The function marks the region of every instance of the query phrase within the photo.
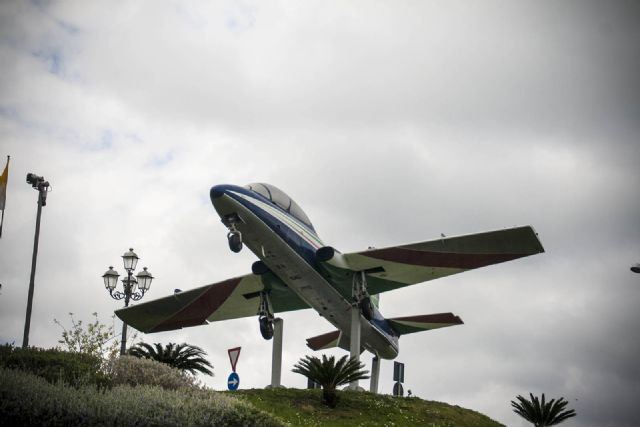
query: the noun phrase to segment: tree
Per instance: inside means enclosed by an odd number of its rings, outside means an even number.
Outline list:
[[[153,346],[147,343],[140,342],[128,350],[128,354],[137,357],[151,359],[167,364],[182,371],[187,371],[194,375],[198,372],[208,375],[213,376],[213,372],[208,368],[213,368],[210,362],[205,359],[206,352],[199,347],[184,343],[180,344],[170,343],[163,347],[162,343],[155,343]]]
[[[99,357],[105,362],[109,359],[115,357],[119,352],[120,341],[114,330],[114,325],[107,326],[99,321],[97,312],[92,313],[95,319],[93,322],[84,325],[82,320],[75,321],[73,313],[69,313],[72,326],[68,330],[61,322],[54,318],[54,322],[63,328],[62,339],[57,342],[62,344],[67,351],[73,352],[90,354]]]
[[[516,398],[519,402],[511,401],[514,412],[533,424],[536,427],[543,427],[557,425],[569,418],[576,416],[575,410],[565,410],[568,403],[563,397],[557,400],[553,399],[545,404],[545,396],[543,392],[541,401],[530,392],[530,401],[519,395]]]
[[[337,363],[334,356],[327,357],[326,355],[322,355],[322,360],[314,356],[307,356],[301,359],[294,367],[293,372],[301,374],[321,385],[323,389],[322,400],[328,407],[335,408],[337,404],[337,387],[355,381],[370,378],[367,375],[368,371],[363,370],[364,364],[354,358],[350,358],[346,355],[339,359]]]

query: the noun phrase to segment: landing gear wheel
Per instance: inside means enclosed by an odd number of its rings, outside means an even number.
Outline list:
[[[373,304],[372,303],[370,297],[365,297],[360,301],[359,305],[363,316],[369,321],[373,318],[374,314]]]
[[[273,337],[274,331],[274,325],[272,320],[271,320],[267,317],[260,317],[259,319],[260,331],[262,335],[265,340],[269,340]]]
[[[241,251],[243,247],[241,235],[239,232],[232,232],[228,234],[228,240],[229,248],[235,253],[237,253]]]

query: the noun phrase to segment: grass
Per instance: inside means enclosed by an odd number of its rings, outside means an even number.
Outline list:
[[[439,402],[427,401],[417,398],[400,398],[363,392],[339,391],[337,408],[331,409],[321,403],[321,390],[281,389],[259,389],[224,392],[196,389],[180,382],[176,385],[163,380],[162,371],[147,365],[149,361],[120,358],[115,366],[132,368],[123,372],[124,381],[119,381],[114,370],[109,378],[87,376],[82,355],[51,350],[30,349],[26,351],[0,346],[0,419],[8,425],[101,425],[172,426],[176,425],[205,426],[215,425],[224,426],[367,426],[494,427],[502,425],[481,414],[471,410]],[[95,372],[100,365],[96,362],[88,371]]]
[[[357,392],[345,391],[339,392],[339,400],[337,408],[331,409],[321,403],[321,390],[281,389],[251,389],[231,392],[235,396],[252,404],[258,409],[270,413],[288,425],[295,426],[404,426],[453,427],[463,426],[476,427],[498,427],[503,425],[478,412],[440,402],[426,401],[416,397],[406,398],[398,398],[387,395],[378,395],[367,392]]]

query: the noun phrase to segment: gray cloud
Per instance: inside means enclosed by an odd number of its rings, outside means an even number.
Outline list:
[[[21,343],[35,216],[36,193],[22,181],[28,171],[43,175],[54,184],[43,218],[31,335],[33,345],[54,346],[61,333],[52,318],[65,319],[69,311],[86,320],[94,310],[105,320],[119,304],[106,295],[99,278],[110,264],[121,270],[119,256],[132,245],[157,278],[146,300],[247,272],[255,257],[247,252],[234,256],[226,249],[225,232],[208,199],[208,188],[215,183],[271,182],[285,190],[304,208],[327,244],[351,251],[524,224],[534,224],[547,253],[382,295],[382,311],[388,316],[451,311],[463,317],[466,325],[402,338],[400,360],[407,364],[407,387],[419,396],[474,408],[510,425],[524,425],[510,410],[509,399],[530,392],[567,397],[579,415],[566,426],[636,426],[635,397],[640,388],[636,336],[639,277],[628,270],[640,255],[638,183],[640,97],[637,88],[640,11],[637,2],[493,2],[480,5],[421,3],[300,4],[229,1],[158,5],[143,2],[74,4],[8,2],[0,6],[0,59],[4,67],[0,85],[0,155],[12,155],[3,237],[0,241],[0,340]],[[148,341],[185,341],[205,347],[217,371],[210,385],[223,389],[228,367],[226,348],[243,346],[239,367],[244,387],[268,384],[270,344],[260,340],[254,318],[142,337]],[[285,314],[284,384],[303,388],[304,379],[287,371],[307,351],[303,339],[332,329],[311,311]],[[382,392],[391,392],[391,362],[382,363]]]

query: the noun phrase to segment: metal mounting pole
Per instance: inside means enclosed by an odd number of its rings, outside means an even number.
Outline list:
[[[121,344],[120,355],[125,355],[126,351],[127,328],[127,325],[123,320],[123,324],[121,338]],[[127,305],[124,306],[127,307]]]
[[[36,223],[33,252],[29,287],[28,294],[28,298],[24,331],[22,348],[27,348],[29,343],[30,322],[31,318],[35,276],[40,228],[41,212],[46,199],[46,188],[39,188],[39,192]]]
[[[375,393],[377,394],[378,390],[378,383],[380,368],[380,360],[378,356],[374,356],[372,360],[371,380],[370,385],[370,392]]]
[[[133,271],[128,269],[128,274],[127,285],[124,286],[125,296],[125,308],[128,307],[130,299],[132,288],[131,281]],[[120,355],[125,355],[126,351],[127,329],[127,325],[125,321],[123,321],[123,325],[121,339],[121,344]]]
[[[363,271],[354,275],[352,287],[352,295],[355,301],[351,308],[351,319],[350,342],[350,358],[354,358],[358,361],[360,361],[361,328],[361,321],[360,308],[358,303],[358,299],[363,282],[365,280]],[[349,389],[354,390],[359,390],[359,385],[358,380],[350,382]]]
[[[277,388],[281,386],[282,351],[283,337],[283,325],[284,321],[280,318],[276,318],[274,321],[274,334],[273,338],[272,361],[272,365],[271,388]]]
[[[360,311],[358,306],[351,307],[351,323],[350,346],[350,357],[360,361],[360,346],[361,338]],[[358,380],[350,382],[349,389],[353,390],[357,390],[359,386]]]

